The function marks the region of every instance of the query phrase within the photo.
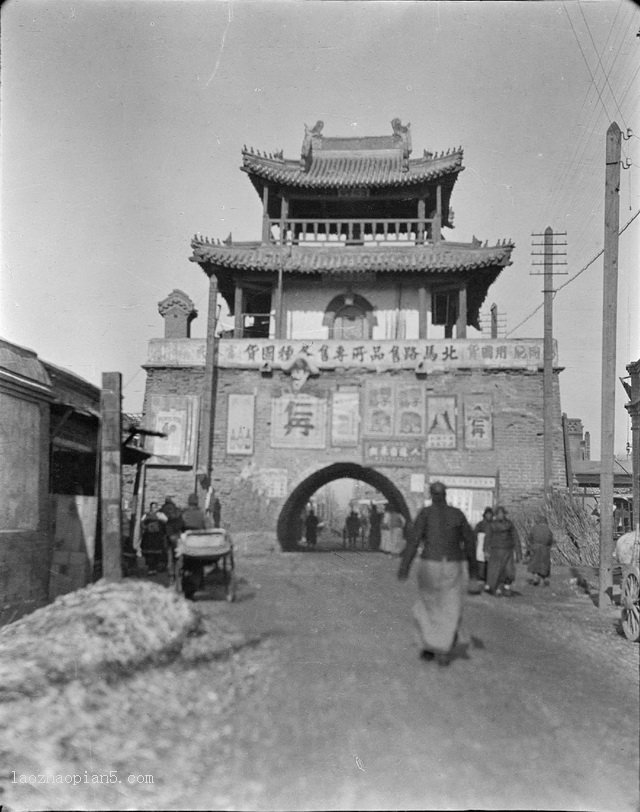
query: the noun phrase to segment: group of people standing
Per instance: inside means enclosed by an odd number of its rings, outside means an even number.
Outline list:
[[[220,527],[221,517],[221,505],[219,499],[213,494],[210,503],[210,511],[204,512],[199,506],[197,494],[193,493],[188,498],[186,508],[181,509],[173,500],[172,496],[166,496],[163,505],[159,508],[157,502],[151,502],[148,511],[141,517],[141,540],[140,549],[150,575],[167,569],[169,551],[174,553],[181,534],[187,530],[200,530],[209,526]]]
[[[477,524],[475,530],[476,541],[475,554],[469,558],[469,575],[472,583],[485,582],[484,590],[492,595],[509,597],[513,594],[512,587],[516,574],[515,565],[523,559],[522,545],[515,526],[509,519],[505,508],[500,506],[494,510],[489,507],[485,509],[482,520]],[[544,514],[540,514],[533,526],[528,538],[528,570],[531,575],[531,583],[537,585],[541,583],[549,585],[550,567],[550,551],[553,544],[553,537]],[[471,592],[480,590],[471,587]]]
[[[404,531],[405,521],[402,515],[392,510],[388,504],[384,506],[384,512],[380,512],[376,504],[372,504],[361,513],[352,508],[347,516],[344,531],[346,546],[353,549],[356,547],[358,539],[362,539],[362,546],[372,551],[379,551],[392,555],[399,555],[405,547]]]
[[[420,549],[420,561],[417,573],[418,599],[414,605],[413,612],[419,633],[422,659],[444,666],[449,664],[458,639],[465,591],[467,587],[467,568],[471,582],[485,580],[485,591],[492,595],[512,595],[511,585],[515,579],[515,564],[523,558],[518,532],[503,507],[487,508],[474,533],[462,511],[446,503],[446,486],[441,481],[430,484],[431,503],[419,512],[402,555],[398,575],[399,580],[406,580],[414,558]],[[545,519],[541,514],[529,535],[529,569],[533,584],[548,583],[550,572],[550,550],[554,540]]]

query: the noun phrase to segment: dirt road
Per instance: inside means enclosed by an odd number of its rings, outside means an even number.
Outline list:
[[[557,573],[550,588],[528,586],[521,572],[519,595],[511,599],[469,596],[465,619],[468,640],[448,669],[420,661],[412,637],[410,611],[416,585],[396,580],[397,560],[378,554],[340,552],[295,554],[242,561],[242,572],[254,589],[239,604],[224,607],[248,631],[258,631],[277,643],[277,666],[261,704],[249,704],[243,724],[251,733],[233,765],[241,805],[286,809],[437,808],[638,809],[638,649],[616,634],[612,617],[602,620],[587,596],[571,590],[568,570]],[[241,787],[248,776],[254,790],[244,798]],[[206,611],[219,611],[221,604],[209,604]]]
[[[236,570],[240,578],[239,601],[197,600],[208,622],[229,629],[230,646],[225,656],[198,656],[198,646],[207,646],[207,637],[193,640],[189,655],[136,673],[115,683],[69,684],[38,700],[25,700],[7,708],[9,732],[3,756],[9,779],[0,798],[11,809],[466,809],[555,809],[624,811],[638,809],[638,649],[616,633],[616,613],[602,617],[585,594],[569,584],[570,571],[556,569],[550,588],[528,586],[521,571],[516,596],[508,600],[469,595],[465,614],[466,638],[448,669],[420,660],[412,635],[411,609],[416,584],[396,580],[397,561],[380,554],[342,551],[289,553],[254,551],[239,546]],[[21,787],[14,776],[44,770],[57,774],[114,773],[116,784]],[[235,645],[238,626],[252,643]]]

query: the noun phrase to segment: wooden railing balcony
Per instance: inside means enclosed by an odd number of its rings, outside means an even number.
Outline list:
[[[270,218],[266,221],[268,241],[275,244],[292,245],[363,245],[367,246],[386,245],[422,245],[440,241],[440,218],[436,217],[429,219],[358,219],[339,219],[335,218],[317,219],[309,219],[289,218],[285,220]]]

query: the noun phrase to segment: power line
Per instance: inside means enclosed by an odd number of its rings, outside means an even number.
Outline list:
[[[601,92],[596,83],[595,78],[580,42],[576,31],[566,8],[566,4],[563,3],[563,8],[568,19],[575,39],[580,51],[594,86],[597,92],[600,101],[604,109],[608,119],[612,121],[612,119],[604,103]]]
[[[604,252],[604,247],[582,268],[573,276],[567,280],[554,291],[554,297],[561,290],[573,281],[591,266]],[[544,302],[539,305],[516,326],[506,333],[505,337],[507,338],[512,334],[537,313],[543,307]],[[619,237],[629,226],[640,214],[640,208],[627,222],[618,233]]]
[[[618,103],[612,87],[611,86],[607,73],[604,68],[601,58],[590,29],[580,2],[578,2],[578,6],[591,42],[597,57],[599,65],[602,71],[606,85],[609,89],[615,105],[622,120],[624,129],[628,129],[622,112]]]

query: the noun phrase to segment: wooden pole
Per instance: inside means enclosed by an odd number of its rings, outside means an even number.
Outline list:
[[[205,368],[201,401],[199,459],[198,467],[204,470],[209,480],[211,479],[212,463],[212,453],[216,379],[215,375],[217,346],[216,334],[218,314],[217,300],[218,296],[218,288],[217,277],[212,272],[209,278],[209,295],[207,325]]]
[[[599,606],[601,612],[611,605],[613,581],[612,563],[613,543],[613,507],[615,400],[616,336],[617,308],[619,205],[621,143],[621,130],[614,121],[607,130],[606,145],[605,207],[604,216],[604,255],[602,351],[601,406],[600,517]]]
[[[544,233],[544,323],[543,360],[543,433],[544,459],[543,469],[545,498],[549,499],[552,490],[553,432],[553,290],[553,230],[548,226]]]
[[[626,366],[631,378],[631,394],[630,401],[626,406],[631,418],[632,446],[632,479],[633,509],[633,526],[637,533],[640,523],[640,360]]]
[[[121,452],[122,436],[121,413],[121,373],[102,373],[101,407],[101,484],[100,493],[103,578],[108,581],[118,581],[122,579],[121,556],[122,511],[121,500],[122,483],[121,478]]]

